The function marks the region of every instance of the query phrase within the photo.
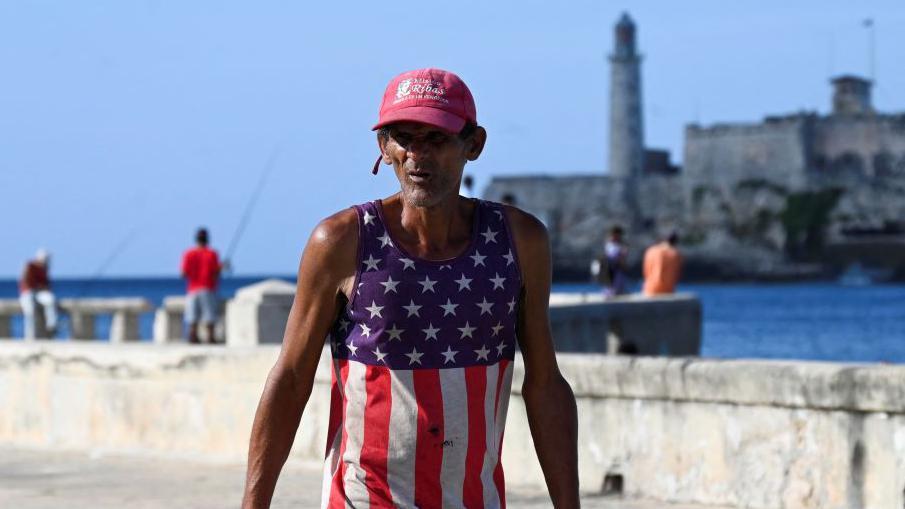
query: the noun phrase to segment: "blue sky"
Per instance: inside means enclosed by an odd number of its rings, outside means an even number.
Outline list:
[[[55,275],[95,275],[119,243],[123,247],[103,275],[175,275],[180,255],[198,224],[210,227],[215,247],[225,250],[269,155],[278,145],[281,152],[233,260],[238,274],[293,273],[311,228],[323,217],[354,203],[391,194],[397,186],[391,171],[372,178],[369,171],[377,152],[371,127],[385,83],[400,71],[429,66],[454,70],[470,85],[477,102],[479,121],[489,129],[489,142],[482,158],[467,168],[483,187],[494,174],[605,172],[608,75],[606,57],[612,46],[612,24],[627,9],[639,25],[647,146],[669,148],[680,162],[683,126],[689,122],[756,121],[768,114],[829,109],[831,74],[868,72],[868,36],[861,20],[874,18],[877,50],[874,104],[882,111],[905,111],[905,22],[905,3],[897,1],[621,2],[354,2],[109,0],[0,2],[0,216],[4,217],[0,277],[16,277],[23,262],[41,245],[53,251]]]

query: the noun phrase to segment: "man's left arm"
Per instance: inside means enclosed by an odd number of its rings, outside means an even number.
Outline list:
[[[523,283],[518,322],[518,339],[525,366],[522,393],[526,406],[529,424],[538,458],[555,508],[576,508],[580,507],[577,459],[577,411],[574,396],[570,386],[559,371],[554,349],[548,311],[552,276],[550,246],[546,230],[542,223],[532,216],[514,208],[507,209],[518,254]]]
[[[32,267],[30,263],[26,263],[23,269],[20,281],[21,281],[21,288],[25,290],[33,290],[34,284],[32,274]]]

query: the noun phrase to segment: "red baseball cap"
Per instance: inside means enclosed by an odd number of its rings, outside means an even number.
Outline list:
[[[427,68],[402,73],[391,80],[386,88],[380,108],[378,123],[373,126],[372,131],[393,123],[405,121],[411,121],[432,125],[452,133],[459,133],[467,123],[477,124],[475,103],[472,94],[464,82],[452,72],[433,68]],[[380,161],[379,157],[372,173],[377,173]]]
[[[467,122],[476,123],[476,110],[474,100],[470,91],[464,82],[455,73],[433,68],[427,68],[402,73],[391,80],[385,91],[379,112],[379,121],[371,130],[376,130],[386,125],[401,121],[411,121],[429,124],[457,134]]]

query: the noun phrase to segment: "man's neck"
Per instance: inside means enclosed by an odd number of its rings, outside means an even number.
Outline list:
[[[398,203],[391,204],[391,209],[397,211],[394,217],[387,218],[391,231],[406,250],[417,256],[428,259],[447,259],[460,254],[470,244],[475,208],[470,202],[456,195],[434,207],[417,207],[406,204],[400,197]]]

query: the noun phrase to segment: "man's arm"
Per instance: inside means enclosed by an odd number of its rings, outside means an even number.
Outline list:
[[[625,244],[620,244],[619,257],[619,262],[620,266],[623,270],[627,270],[629,249]]]
[[[31,263],[26,263],[23,269],[21,277],[21,287],[24,289],[29,290],[33,289],[34,283],[31,276]]]
[[[189,276],[189,256],[188,252],[185,252],[182,257],[180,264],[180,271],[182,279],[187,279]]]
[[[220,259],[218,254],[215,250],[215,254],[217,254],[217,277],[220,278],[224,272],[228,272],[232,270],[231,263],[229,259]]]
[[[215,250],[213,251],[215,260],[215,279],[219,279],[222,275],[223,271],[228,269],[228,260],[220,260],[219,253]]]
[[[269,507],[280,471],[290,451],[305,406],[312,390],[314,376],[324,345],[325,337],[343,302],[343,295],[349,295],[354,281],[357,259],[358,226],[356,211],[349,209],[324,220],[314,231],[304,251],[298,273],[297,291],[288,319],[281,352],[267,379],[256,414],[251,434],[243,508],[248,509]]]
[[[507,214],[513,231],[523,282],[518,325],[518,338],[525,366],[525,372],[522,393],[526,406],[529,424],[538,458],[555,508],[579,508],[577,454],[577,413],[575,400],[571,388],[559,371],[554,349],[548,311],[552,275],[550,247],[546,230],[542,223],[532,216],[514,208],[507,207]]]

